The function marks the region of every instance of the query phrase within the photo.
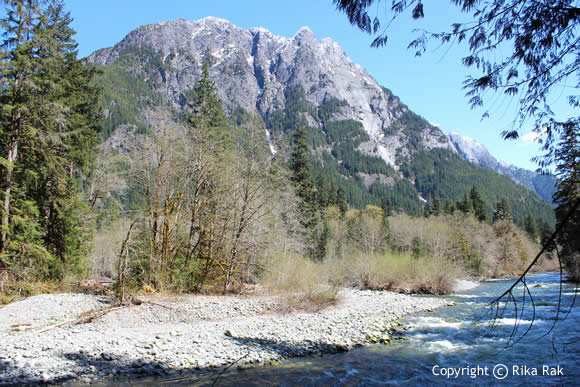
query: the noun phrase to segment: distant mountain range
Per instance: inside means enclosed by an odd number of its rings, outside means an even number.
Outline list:
[[[446,133],[448,137],[458,153],[466,160],[483,168],[489,169],[508,177],[518,184],[522,185],[534,191],[547,202],[552,203],[552,198],[555,188],[556,181],[554,176],[541,174],[515,166],[505,161],[499,160],[492,156],[484,145],[477,142],[472,138],[455,133]]]
[[[457,201],[475,184],[492,212],[495,203],[503,198],[508,199],[517,221],[529,214],[553,220],[552,207],[532,191],[536,177],[524,178],[525,172],[508,174],[509,167],[499,170],[497,161],[490,156],[491,172],[479,156],[468,163],[465,154],[484,154],[458,141],[454,142],[438,128],[411,110],[389,90],[381,85],[363,68],[351,60],[337,43],[328,38],[318,41],[310,29],[303,27],[291,38],[277,36],[263,28],[243,29],[223,19],[208,17],[197,21],[177,20],[142,26],[131,32],[117,45],[94,52],[86,61],[102,69],[100,81],[105,93],[103,104],[105,119],[103,123],[109,148],[125,152],[139,151],[139,137],[160,133],[164,130],[184,130],[194,87],[201,74],[204,61],[210,64],[210,77],[214,82],[225,109],[235,124],[246,128],[250,125],[262,131],[264,147],[277,157],[285,160],[291,147],[291,138],[297,127],[303,127],[307,134],[314,173],[319,181],[343,187],[351,204],[358,207],[389,200],[397,207],[411,214],[420,214],[424,201],[436,192],[444,200]],[[510,176],[528,187],[524,188],[496,172]]]

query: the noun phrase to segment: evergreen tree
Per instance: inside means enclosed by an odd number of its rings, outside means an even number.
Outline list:
[[[542,246],[546,245],[547,243],[554,231],[553,227],[546,221],[544,219],[540,219],[537,221],[538,227],[538,231],[540,239],[540,242]],[[551,252],[555,249],[555,244],[551,243],[547,248],[547,252]]]
[[[0,144],[1,148],[0,161],[2,171],[0,175],[3,198],[0,227],[0,258],[4,266],[8,264],[3,256],[11,250],[17,249],[19,244],[16,240],[20,237],[29,241],[29,247],[38,246],[38,237],[40,233],[38,222],[37,210],[33,203],[24,198],[25,187],[21,187],[20,164],[26,148],[30,149],[33,141],[37,135],[37,129],[31,126],[37,111],[37,101],[34,97],[37,81],[35,71],[39,65],[39,60],[34,53],[38,46],[34,39],[34,30],[40,16],[40,10],[37,2],[9,1],[4,0],[6,16],[0,23],[5,36],[2,42],[0,76],[2,87],[0,91],[1,112],[0,123]]]
[[[532,217],[532,216],[528,214],[524,220],[523,224],[523,228],[528,234],[532,240],[536,241],[538,237],[538,231],[536,222]]]
[[[316,197],[318,204],[318,208],[326,208],[328,205],[333,204],[330,200],[330,188],[327,181],[324,176],[324,175],[320,173],[316,175],[316,190],[317,194]]]
[[[318,232],[315,239],[317,243],[315,250],[313,252],[313,258],[318,261],[322,261],[326,257],[327,251],[327,245],[330,238],[330,232],[331,234],[330,228],[328,222],[325,217],[320,223],[320,230],[317,230]]]
[[[511,210],[509,206],[509,205],[505,199],[501,199],[500,201],[496,203],[495,209],[493,215],[493,222],[495,223],[496,221],[505,220],[512,220]]]
[[[289,167],[291,171],[291,175],[290,179],[294,186],[299,200],[299,210],[301,214],[301,221],[307,235],[308,241],[308,254],[315,259],[320,259],[325,255],[326,241],[329,235],[329,230],[327,226],[320,224],[322,217],[319,210],[319,205],[316,195],[316,188],[313,181],[310,163],[308,157],[308,145],[306,137],[306,133],[302,128],[298,128],[293,138],[294,142],[294,146],[289,161]]]
[[[472,206],[475,217],[481,222],[487,221],[488,216],[487,209],[485,203],[482,199],[476,187],[472,186],[469,196]]]
[[[411,253],[414,258],[419,258],[427,255],[427,249],[421,239],[417,236],[415,237],[414,237],[412,242]]]
[[[86,222],[88,206],[81,192],[80,179],[91,167],[98,138],[98,114],[97,107],[98,90],[90,85],[95,72],[88,69],[77,59],[76,44],[73,39],[74,32],[70,27],[71,17],[63,11],[62,1],[54,0],[43,8],[38,0],[5,0],[6,18],[1,21],[4,36],[0,76],[3,87],[0,93],[2,108],[0,112],[0,163],[3,170],[0,180],[4,200],[1,214],[0,265],[22,265],[21,258],[27,257],[27,264],[37,277],[59,278],[65,270],[81,270],[91,236]]]
[[[457,209],[461,211],[462,213],[467,214],[471,212],[472,212],[473,206],[471,201],[467,193],[465,193],[463,199],[457,202],[456,205]]]
[[[447,200],[446,199],[443,206],[443,210],[445,214],[451,215],[453,214],[455,210],[455,206],[450,202]]]
[[[231,132],[227,127],[228,120],[223,110],[222,103],[218,95],[214,82],[210,79],[209,72],[209,61],[205,60],[202,67],[202,76],[194,88],[193,93],[193,102],[191,106],[193,113],[188,119],[192,127],[199,132],[198,139],[202,138],[218,152],[226,151],[232,144]]]
[[[294,183],[298,197],[302,200],[304,206],[308,208],[308,212],[312,212],[315,208],[314,204],[315,200],[314,194],[315,190],[311,172],[311,168],[308,156],[308,145],[305,131],[299,127],[293,137],[293,150],[290,156],[289,163],[289,167],[291,171],[291,181]]]
[[[556,161],[556,174],[558,179],[554,201],[557,206],[555,211],[558,224],[563,224],[567,214],[571,212],[571,216],[563,226],[562,231],[558,237],[558,242],[562,247],[562,260],[571,278],[576,280],[580,279],[580,185],[580,139],[578,135],[578,129],[580,125],[580,120],[571,120],[565,125],[562,137],[558,145],[555,157]]]
[[[383,214],[384,218],[388,218],[388,217],[392,216],[392,212],[393,210],[391,201],[387,199],[383,199],[382,204],[381,206],[383,210]]]
[[[429,199],[424,205],[423,212],[423,216],[426,218],[432,215],[433,214],[432,205],[432,197],[429,197]]]
[[[328,201],[329,205],[338,205],[338,198],[337,193],[338,195],[338,190],[335,184],[331,181],[329,185],[328,192]]]
[[[97,107],[99,90],[90,84],[96,72],[87,68],[77,57],[77,45],[73,39],[74,31],[69,27],[73,19],[65,12],[61,1],[50,2],[45,14],[41,19],[36,35],[42,44],[45,65],[41,93],[45,99],[44,103],[59,113],[54,121],[43,122],[44,130],[49,136],[49,140],[37,140],[35,156],[37,178],[38,184],[30,190],[43,217],[41,224],[44,231],[44,246],[65,265],[68,272],[81,270],[88,247],[87,242],[92,239],[91,227],[85,220],[90,209],[81,191],[80,181],[83,175],[87,174],[93,163],[100,130],[98,126],[99,118]]]
[[[339,187],[336,192],[336,204],[337,206],[340,210],[342,215],[345,215],[344,214],[348,209],[349,208],[347,199],[346,194],[342,187]]]
[[[441,213],[441,201],[439,196],[435,191],[432,196],[432,213],[437,216],[439,216]]]

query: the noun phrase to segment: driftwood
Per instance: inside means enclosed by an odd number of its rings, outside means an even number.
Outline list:
[[[116,303],[113,305],[99,309],[93,310],[83,313],[79,316],[74,318],[41,328],[35,332],[37,333],[41,333],[68,325],[77,325],[89,323],[113,311],[128,307],[132,305],[150,304],[172,310],[180,310],[177,308],[150,301],[140,299],[130,296],[126,296],[124,304]],[[25,330],[26,327],[31,327],[32,323],[16,323],[9,326],[13,330]]]
[[[115,310],[121,309],[124,306],[112,306],[105,308],[84,313],[79,317],[61,322],[56,324],[45,327],[37,331],[37,333],[41,333],[57,328],[70,324],[73,325],[88,323],[98,318],[103,316],[108,313]]]
[[[77,325],[89,323],[113,311],[128,307],[132,305],[151,304],[173,310],[177,310],[177,308],[153,302],[139,299],[134,297],[128,296],[123,304],[119,303],[103,308],[83,313],[78,317],[45,327],[36,332],[40,333],[67,325]],[[21,324],[13,324],[20,326],[32,325],[28,323],[23,323]]]
[[[30,326],[33,324],[29,323],[14,323],[16,324],[11,324],[10,327],[12,328],[16,328],[24,326]]]
[[[101,317],[110,312],[121,309],[128,306],[126,305],[112,305],[104,308],[83,313],[81,316],[71,319],[52,325],[43,328],[37,331],[37,333],[41,333],[57,328],[67,325],[77,325],[89,323]]]

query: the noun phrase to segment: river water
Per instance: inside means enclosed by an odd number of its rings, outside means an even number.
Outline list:
[[[576,297],[574,284],[564,282],[562,286],[561,313],[557,314],[560,283],[558,274],[544,273],[531,275],[527,281],[535,304],[535,315],[527,294],[524,305],[519,298],[517,320],[513,304],[507,305],[503,315],[493,319],[495,313],[487,314],[489,302],[507,289],[513,280],[483,282],[478,288],[445,297],[456,302],[456,306],[440,308],[434,312],[417,314],[403,318],[403,327],[392,335],[400,338],[387,345],[374,345],[362,347],[346,353],[283,361],[280,365],[247,370],[226,372],[216,380],[216,376],[192,375],[158,379],[146,379],[128,384],[153,385],[198,385],[281,385],[414,385],[445,384],[462,385],[474,383],[488,385],[556,384],[561,385],[580,385],[580,315],[573,303],[580,301],[580,294]],[[515,321],[519,321],[519,327],[514,337],[520,341],[510,346]],[[521,297],[523,291],[521,287],[514,291],[514,296]],[[490,332],[490,321],[495,321],[495,328]],[[522,337],[534,318],[533,324],[529,332]],[[550,334],[545,335],[556,321],[556,325]],[[522,305],[526,306],[522,316]]]

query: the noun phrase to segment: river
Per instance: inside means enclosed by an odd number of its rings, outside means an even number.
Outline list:
[[[212,385],[277,385],[406,385],[445,384],[462,385],[474,383],[489,385],[513,385],[536,384],[580,385],[580,366],[577,361],[580,350],[580,316],[576,307],[569,308],[576,301],[575,284],[567,283],[562,284],[562,296],[557,324],[550,334],[546,335],[556,320],[560,289],[559,274],[542,273],[529,276],[528,283],[535,305],[535,313],[526,295],[524,314],[521,314],[522,300],[518,301],[518,320],[512,303],[507,306],[504,315],[494,319],[488,313],[488,303],[509,287],[513,279],[483,282],[478,288],[445,297],[456,302],[455,306],[441,308],[436,311],[412,315],[403,319],[401,329],[393,333],[394,340],[388,345],[369,345],[346,353],[327,355],[314,358],[290,359],[278,365],[240,371],[236,370],[227,371],[216,380],[216,375],[192,375],[134,380],[125,385]],[[519,321],[519,327],[514,337],[519,339],[517,343],[509,345],[515,321]],[[514,294],[521,296],[523,290],[520,286]],[[533,316],[534,321],[529,332],[522,336],[530,325]],[[490,332],[490,323],[495,320],[495,328]]]

